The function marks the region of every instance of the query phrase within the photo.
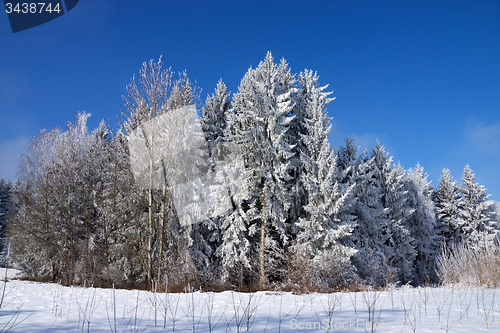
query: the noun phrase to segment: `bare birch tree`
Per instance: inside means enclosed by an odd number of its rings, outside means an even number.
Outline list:
[[[145,176],[140,183],[147,191],[148,220],[147,241],[147,280],[151,281],[154,277],[153,267],[154,253],[154,242],[158,237],[158,258],[161,258],[165,241],[164,239],[166,222],[174,218],[174,207],[171,201],[166,180],[166,168],[162,160],[161,131],[159,127],[164,125],[164,121],[157,121],[161,115],[178,108],[192,104],[194,100],[194,90],[188,78],[186,73],[182,73],[180,78],[174,81],[171,69],[164,69],[161,59],[156,63],[152,60],[148,63],[144,63],[141,69],[137,81],[135,75],[127,87],[128,97],[124,97],[125,111],[123,112],[127,118],[124,126],[129,137],[134,133],[144,142],[146,153],[141,157],[145,172]],[[161,189],[159,204],[160,208],[160,216],[159,221],[155,221],[156,208],[158,201],[155,197],[155,189]],[[168,208],[169,214],[165,213]]]

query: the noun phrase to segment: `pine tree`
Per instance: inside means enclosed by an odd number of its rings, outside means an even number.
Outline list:
[[[409,230],[412,237],[415,241],[416,258],[414,268],[414,284],[419,285],[423,283],[436,282],[436,277],[434,274],[434,262],[439,243],[436,231],[436,219],[434,202],[432,197],[434,191],[422,167],[418,163],[414,170],[410,169],[407,174],[405,185],[407,196],[407,204],[410,209],[406,218],[406,225]]]
[[[354,259],[361,277],[372,283],[380,285],[398,281],[404,283],[412,281],[412,268],[415,255],[413,239],[405,225],[405,205],[406,201],[404,187],[404,171],[400,166],[392,168],[392,159],[381,144],[377,143],[369,158],[359,165],[359,172],[357,185],[355,189],[355,195],[358,200],[355,211],[357,219],[357,226],[352,237],[355,248],[359,250]]]
[[[462,232],[468,245],[472,247],[489,247],[492,243],[496,233],[493,223],[492,215],[489,209],[491,202],[487,201],[488,196],[484,187],[476,182],[475,175],[468,165],[464,169],[462,180],[462,184],[458,189],[463,198],[463,204],[461,212],[461,216],[463,220]]]
[[[406,218],[411,207],[408,207],[408,194],[405,188],[405,171],[399,163],[397,166],[393,167],[386,181],[387,186],[386,189],[385,202],[388,209],[391,226],[392,238],[391,244],[393,248],[394,253],[390,258],[391,265],[396,268],[399,281],[403,283],[408,283],[414,280],[413,271],[413,267],[416,254],[415,247],[415,241],[410,232]]]
[[[4,253],[3,252],[5,245],[6,232],[7,222],[7,216],[9,212],[11,204],[11,192],[12,184],[6,181],[2,178],[0,178],[0,253]]]
[[[366,165],[364,165],[368,160],[366,150],[358,156],[359,147],[355,146],[355,138],[345,138],[345,146],[340,147],[337,152],[337,181],[346,189],[351,189],[350,203],[345,206],[350,208],[341,214],[341,221],[355,226],[357,225],[356,208],[359,204],[358,195],[362,196],[363,191],[362,190],[363,182],[368,175],[363,173],[366,171]],[[343,240],[343,243],[352,245],[352,237]]]
[[[341,249],[347,260],[353,254],[353,250],[339,245],[339,239],[346,237],[352,233],[352,224],[341,220],[342,214],[348,210],[351,203],[351,193],[352,187],[346,187],[337,181],[337,158],[328,141],[328,136],[331,128],[330,119],[326,113],[326,108],[329,102],[333,100],[327,97],[332,93],[323,92],[327,86],[319,87],[317,74],[307,70],[299,75],[299,81],[301,88],[299,95],[303,100],[301,105],[304,109],[297,113],[302,117],[301,131],[299,140],[301,168],[299,175],[299,186],[303,189],[304,209],[296,224],[298,228],[295,248],[293,252],[304,259],[323,264],[319,259],[323,252],[333,249]],[[309,274],[320,271],[315,266]]]
[[[244,285],[245,271],[249,271],[255,268],[254,262],[251,258],[253,253],[253,240],[249,233],[249,228],[250,222],[244,209],[243,202],[234,202],[234,208],[229,214],[221,219],[220,224],[222,236],[221,243],[218,247],[216,252],[217,256],[221,258],[220,265],[221,265],[222,281],[227,281],[232,278],[238,281],[240,290]]]
[[[373,166],[373,158],[368,158],[365,151],[355,163],[351,158],[341,158],[341,165],[347,167],[343,169],[343,174],[349,174],[349,168],[357,164],[357,169],[351,171],[348,179],[355,182],[354,195],[358,199],[352,213],[356,216],[357,225],[351,237],[351,241],[354,248],[358,250],[354,257],[354,262],[357,268],[360,278],[370,283],[381,285],[385,283],[386,277],[390,274],[387,256],[386,243],[390,236],[388,232],[388,222],[384,215],[384,208],[381,201],[382,193],[382,189],[379,181],[376,176],[375,170]],[[351,157],[355,149],[354,145],[350,145],[351,141],[347,141],[346,150],[347,156]],[[343,155],[344,150],[341,151]]]
[[[363,158],[364,154],[358,158],[358,154],[359,148],[355,144],[355,138],[345,138],[345,146],[340,147],[337,153],[338,158],[339,176],[339,181],[344,184],[350,184],[348,185],[356,184],[359,171],[359,165],[363,162]]]
[[[205,104],[202,109],[202,114],[200,119],[207,143],[209,155],[209,162],[211,169],[214,173],[214,181],[227,188],[226,182],[230,179],[226,173],[230,167],[230,156],[227,156],[227,145],[224,149],[224,133],[226,129],[226,119],[231,108],[230,95],[225,84],[221,79],[212,95],[207,97]],[[203,229],[203,241],[197,242],[205,248],[205,253],[211,253],[204,258],[206,262],[215,260],[211,254],[215,254],[218,250],[219,254],[227,250],[220,247],[221,243],[221,220],[226,214],[222,216],[213,216],[209,220],[205,221]],[[235,256],[232,248],[227,255],[222,256],[227,260]],[[227,280],[229,277],[226,270],[222,279]],[[233,222],[230,222],[229,228],[233,227]],[[223,263],[231,267],[232,263]],[[227,240],[226,244],[233,243]],[[211,272],[213,276],[217,272]],[[214,266],[213,262],[210,266]],[[226,237],[231,233],[229,232]]]
[[[111,283],[127,285],[130,281],[139,281],[144,278],[145,265],[143,260],[146,256],[139,230],[143,230],[146,224],[141,218],[138,207],[143,207],[147,204],[137,199],[141,197],[134,185],[134,180],[130,164],[127,137],[121,129],[114,135],[106,135],[107,129],[102,130],[103,124],[102,122],[98,130],[93,132],[97,139],[96,146],[100,152],[96,162],[100,164],[99,170],[101,177],[94,199],[94,203],[98,216],[98,239],[100,240],[98,248],[105,260],[101,280]]]
[[[439,234],[444,242],[451,248],[455,245],[463,241],[463,236],[461,231],[462,227],[462,221],[460,211],[462,209],[463,201],[460,195],[456,184],[451,175],[449,170],[445,168],[442,173],[435,196],[436,198],[436,206],[438,230]]]
[[[382,210],[380,206],[380,188],[375,180],[373,167],[369,167],[372,161],[368,156],[366,149],[358,156],[359,147],[356,146],[354,138],[345,138],[345,146],[340,147],[337,153],[338,177],[338,181],[346,186],[353,186],[353,197],[354,201],[348,213],[354,217],[355,225],[352,235],[346,240],[345,244],[356,249],[357,251],[353,258],[359,277],[369,283],[382,284],[388,274],[388,267],[383,250],[383,244],[386,240],[381,230],[385,224],[381,214]]]
[[[214,147],[216,142],[218,142],[224,135],[224,131],[226,127],[226,118],[231,106],[230,99],[230,93],[222,80],[220,80],[217,85],[217,86],[213,95],[207,97],[205,104],[202,109],[202,114],[201,119],[203,130],[206,136],[209,148]]]
[[[256,69],[249,69],[243,78],[238,91],[234,96],[232,104],[233,110],[228,118],[227,140],[238,146],[242,153],[246,170],[250,176],[248,180],[249,198],[242,204],[249,225],[246,230],[241,229],[241,233],[248,231],[248,237],[258,238],[258,260],[259,284],[262,288],[270,277],[279,277],[284,263],[284,247],[289,241],[286,231],[289,210],[293,203],[289,191],[288,181],[292,179],[290,161],[294,156],[288,129],[293,118],[291,114],[293,110],[292,95],[296,92],[294,75],[290,71],[286,62],[283,59],[279,65],[275,64],[272,56],[269,52]]]

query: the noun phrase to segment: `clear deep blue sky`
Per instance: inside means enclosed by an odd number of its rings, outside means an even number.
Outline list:
[[[436,187],[443,168],[449,168],[458,183],[465,165],[469,164],[494,200],[500,200],[500,0],[452,1],[254,1],[173,1],[161,0],[139,1],[111,1],[81,0],[72,11],[55,20],[29,30],[12,34],[6,14],[0,12],[0,177],[15,179],[17,159],[25,144],[43,128],[64,127],[80,111],[90,112],[89,127],[94,128],[103,118],[114,125],[128,83],[144,62],[163,56],[164,63],[175,71],[187,70],[189,77],[202,89],[201,99],[212,93],[219,79],[223,79],[232,92],[236,92],[240,81],[249,67],[256,67],[270,50],[277,61],[284,56],[295,74],[307,68],[317,71],[321,84],[328,84],[336,99],[327,109],[334,122],[330,142],[338,147],[346,136],[355,136],[361,146],[371,149],[378,139],[397,162],[408,168],[420,162]]]

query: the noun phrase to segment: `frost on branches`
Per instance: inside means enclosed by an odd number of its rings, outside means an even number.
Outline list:
[[[0,221],[2,244],[6,222],[15,266],[26,274],[66,284],[92,284],[96,286],[165,287],[168,279],[169,289],[182,290],[188,286],[218,289],[235,288],[245,290],[277,287],[330,290],[358,282],[377,286],[410,283],[417,285],[439,282],[435,264],[444,242],[451,251],[456,244],[485,248],[493,247],[497,225],[484,187],[478,185],[469,166],[465,168],[461,185],[457,186],[445,168],[437,189],[433,189],[421,165],[408,170],[396,165],[379,142],[371,152],[360,152],[353,139],[346,139],[345,145],[334,150],[329,141],[331,126],[327,108],[334,100],[315,72],[307,70],[295,75],[284,59],[277,63],[269,52],[263,61],[246,72],[236,93],[231,95],[222,79],[200,109],[196,90],[185,72],[175,78],[171,68],[164,68],[162,61],[145,63],[127,87],[121,127],[114,132],[103,122],[92,132],[87,127],[88,113],[81,113],[64,129],[43,130],[29,145],[22,157],[19,180],[12,185],[0,179]]]
[[[3,178],[0,178],[0,253],[4,252],[5,244],[6,232],[6,228],[7,216],[9,212],[11,204],[11,191],[12,185],[10,182],[6,182]],[[4,262],[3,255],[0,260],[0,264]]]
[[[407,202],[408,208],[406,212],[406,225],[414,241],[414,245],[416,253],[414,268],[414,279],[416,284],[423,284],[431,282],[437,282],[437,278],[435,274],[435,268],[434,264],[437,251],[439,250],[440,241],[437,235],[437,228],[435,210],[435,205],[433,199],[434,190],[427,178],[422,167],[418,163],[415,169],[409,169],[406,177],[405,186],[407,193]]]
[[[304,284],[306,276],[314,284],[341,285],[347,282],[350,269],[350,259],[355,251],[351,248],[344,245],[339,241],[351,235],[353,228],[352,218],[347,212],[353,202],[352,192],[353,186],[345,185],[338,182],[338,158],[328,142],[328,136],[331,129],[330,120],[326,112],[326,106],[334,99],[328,98],[331,92],[324,92],[327,86],[319,87],[317,74],[307,70],[299,75],[300,89],[298,95],[298,105],[302,107],[296,114],[296,122],[299,134],[297,145],[300,162],[298,182],[295,188],[299,188],[298,196],[302,204],[296,226],[296,236],[293,248],[292,263],[298,274],[304,276],[295,278]],[[305,266],[308,270],[304,275]]]
[[[497,232],[494,223],[493,217],[489,208],[492,203],[486,200],[490,196],[486,194],[485,187],[476,183],[475,175],[468,165],[464,169],[462,179],[462,184],[459,188],[459,192],[463,198],[463,202],[461,212],[461,217],[463,221],[462,231],[468,246],[474,248],[478,247],[487,248],[491,245]]]
[[[463,221],[461,218],[460,211],[462,208],[462,199],[459,194],[458,187],[452,177],[449,170],[445,168],[443,169],[436,193],[436,205],[438,229],[441,236],[446,245],[450,248],[455,244],[461,243],[463,240],[463,236],[462,229]]]

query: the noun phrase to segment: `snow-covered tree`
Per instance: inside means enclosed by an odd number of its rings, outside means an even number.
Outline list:
[[[348,185],[356,184],[359,171],[359,165],[364,162],[364,158],[367,153],[363,153],[358,159],[358,154],[359,148],[355,144],[355,138],[345,138],[345,146],[340,147],[337,153],[338,159],[339,177],[339,181],[345,184],[350,184]]]
[[[382,190],[378,180],[375,177],[375,171],[370,165],[373,159],[367,159],[366,155],[361,155],[357,172],[355,175],[356,183],[354,194],[357,199],[356,205],[353,212],[356,217],[357,224],[355,229],[351,238],[353,245],[358,251],[354,257],[354,261],[360,277],[369,283],[379,284],[384,284],[386,279],[390,272],[388,267],[385,245],[390,235],[388,233],[388,222],[384,215],[384,209],[381,203]]]
[[[495,236],[496,231],[489,207],[492,203],[486,199],[490,196],[486,192],[485,188],[477,183],[473,172],[468,165],[464,169],[462,180],[462,184],[458,189],[463,198],[463,205],[460,213],[463,220],[462,232],[468,245],[472,247],[487,247],[491,245]]]
[[[21,268],[29,274],[61,278],[64,283],[74,283],[81,242],[89,239],[85,233],[88,227],[89,205],[87,177],[88,173],[85,169],[87,147],[86,143],[87,131],[86,122],[89,115],[81,112],[73,124],[69,124],[66,133],[56,129],[49,132],[44,131],[31,142],[22,158],[20,180],[14,191],[17,210],[11,221],[13,244]]]
[[[500,202],[492,200],[490,200],[491,204],[489,209],[492,215],[492,218],[497,231],[496,230],[496,235],[495,242],[497,242],[497,244],[500,244]]]
[[[434,272],[434,263],[436,251],[439,247],[439,241],[436,232],[436,222],[435,207],[433,199],[433,194],[434,190],[427,178],[422,167],[418,163],[415,169],[409,169],[406,178],[405,186],[407,194],[407,204],[409,208],[405,223],[414,241],[416,253],[414,268],[414,284],[420,284],[437,281]]]
[[[208,96],[202,109],[200,120],[207,144],[209,156],[209,164],[217,179],[220,179],[221,184],[226,185],[227,175],[224,173],[229,166],[229,162],[230,156],[226,156],[228,146],[224,147],[224,134],[226,127],[226,119],[231,106],[230,99],[230,93],[221,78],[213,94]],[[220,228],[221,216],[213,216],[203,224],[203,237],[204,241],[194,242],[200,244],[204,244],[205,252],[211,254],[206,256],[206,261],[215,260],[212,256],[221,245],[221,237]],[[228,277],[228,270],[223,271],[225,281]],[[239,223],[235,221],[230,223],[229,229],[233,227],[233,223]],[[226,252],[221,247],[219,253]],[[233,256],[223,256],[227,259]],[[239,215],[235,213],[232,218]],[[230,263],[225,267],[231,267]],[[233,242],[226,242],[227,245]],[[213,262],[210,266],[215,266]],[[212,271],[212,275],[217,274]],[[226,236],[229,237],[230,231]],[[219,271],[220,266],[216,268]]]
[[[407,224],[406,217],[411,207],[408,206],[408,194],[405,188],[405,171],[399,163],[390,171],[386,180],[386,185],[385,189],[386,193],[383,199],[384,205],[388,210],[388,215],[391,226],[391,230],[392,236],[389,245],[392,247],[389,261],[396,270],[396,275],[401,283],[406,283],[413,282],[413,267],[416,254],[415,247],[415,241],[412,236]]]
[[[326,112],[326,106],[334,99],[327,97],[332,93],[324,91],[328,86],[319,86],[317,74],[307,70],[299,74],[299,83],[300,87],[297,96],[294,124],[297,135],[295,148],[300,158],[300,164],[294,170],[298,175],[293,188],[298,208],[297,220],[291,232],[295,239],[295,244],[289,254],[292,259],[289,271],[296,272],[292,280],[318,284],[323,283],[340,285],[346,283],[345,279],[350,273],[350,257],[354,254],[354,250],[340,243],[339,240],[350,235],[353,227],[353,217],[347,213],[353,202],[351,192],[353,187],[339,182],[337,158],[328,141],[328,136],[331,129],[330,120]],[[333,265],[339,271],[333,272]],[[325,255],[331,259],[325,261]]]
[[[251,237],[249,232],[250,222],[245,210],[244,202],[233,199],[234,208],[228,215],[221,218],[220,225],[222,235],[220,244],[217,249],[216,255],[221,258],[220,263],[221,267],[222,281],[228,281],[231,277],[237,281],[241,289],[244,286],[245,272],[256,268],[255,262],[252,258],[255,249],[253,246],[253,237]]]
[[[53,217],[56,209],[57,199],[64,191],[60,191],[58,180],[54,177],[56,162],[54,147],[59,136],[59,130],[55,129],[49,132],[43,130],[27,147],[25,152],[21,157],[20,176],[14,187],[14,203],[17,209],[9,221],[13,250],[13,257],[24,273],[34,276],[50,276],[53,280],[58,276],[57,272],[60,268],[60,254],[62,250],[59,246],[58,239],[59,233],[54,232],[52,224],[56,221]]]
[[[299,177],[299,185],[303,190],[303,196],[304,202],[303,211],[296,224],[298,228],[296,239],[296,245],[293,252],[304,259],[320,262],[319,258],[323,252],[332,249],[342,249],[343,253],[347,260],[355,252],[350,249],[339,244],[338,240],[348,236],[352,231],[352,221],[341,221],[342,213],[347,212],[352,201],[351,193],[352,187],[343,186],[338,180],[337,158],[328,141],[328,136],[331,129],[330,120],[326,113],[326,108],[329,102],[333,100],[327,97],[332,93],[324,92],[326,86],[320,87],[318,83],[318,76],[311,71],[307,70],[299,75],[299,83],[301,87],[299,96],[304,100],[300,105],[304,108],[297,114],[301,116],[301,131],[299,140],[301,148],[300,153],[301,167]]]
[[[98,214],[96,237],[100,240],[97,247],[105,261],[103,265],[101,279],[109,283],[122,284],[131,281],[139,281],[144,279],[144,273],[146,253],[143,239],[140,235],[145,225],[143,215],[143,208],[147,203],[142,201],[140,194],[135,186],[131,168],[127,137],[121,129],[113,136],[101,123],[98,129],[94,130],[92,133],[97,155],[93,157],[94,165],[100,175],[100,181],[96,184],[93,197],[93,203]]]
[[[129,96],[126,100],[124,97],[125,106],[128,112],[125,127],[130,137],[133,133],[137,133],[138,138],[144,140],[148,159],[147,172],[148,177],[146,186],[148,197],[148,234],[147,257],[147,281],[151,281],[153,277],[153,245],[157,228],[155,221],[155,208],[154,189],[159,186],[166,192],[166,180],[160,180],[161,184],[154,184],[155,180],[154,173],[161,163],[160,159],[162,156],[158,154],[159,129],[155,125],[159,122],[155,122],[155,118],[166,112],[165,106],[167,102],[171,88],[171,81],[172,74],[170,69],[164,70],[161,59],[155,64],[151,59],[149,66],[145,62],[139,74],[139,80],[138,82],[133,78],[127,88]],[[158,172],[163,175],[165,170]],[[160,221],[161,225],[164,226],[164,221]]]
[[[337,182],[341,183],[345,189],[350,188],[351,190],[350,202],[345,206],[350,208],[349,209],[341,213],[341,222],[352,224],[354,227],[357,223],[356,212],[356,208],[358,205],[358,194],[363,193],[359,188],[367,176],[365,166],[360,167],[368,161],[366,150],[358,156],[359,147],[355,145],[355,138],[345,138],[345,146],[341,146],[336,153],[337,159]],[[352,244],[348,238],[342,242],[348,244]]]
[[[170,227],[167,220],[174,214],[171,191],[167,182],[167,170],[165,162],[165,143],[172,142],[166,137],[173,135],[163,127],[167,125],[172,126],[172,119],[165,119],[167,114],[192,104],[194,99],[194,90],[185,72],[177,81],[172,79],[172,70],[164,68],[161,59],[155,64],[152,59],[149,64],[145,63],[139,73],[139,80],[133,78],[127,87],[128,97],[124,99],[127,120],[124,124],[131,146],[138,149],[133,149],[131,153],[135,166],[139,166],[145,170],[135,170],[134,175],[138,181],[138,185],[146,190],[148,199],[147,256],[147,281],[151,281],[155,274],[153,262],[162,257],[164,249],[166,228]],[[169,156],[167,160],[169,161],[178,156]],[[161,189],[160,194],[154,189]],[[188,139],[189,137],[179,139]]]
[[[12,185],[11,183],[6,181],[2,178],[0,178],[0,221],[5,222],[8,211],[8,209],[10,198],[10,189]]]
[[[284,246],[289,240],[286,233],[288,212],[293,202],[289,192],[288,181],[293,178],[290,174],[290,161],[294,156],[288,131],[290,123],[293,119],[291,115],[293,109],[292,96],[295,92],[295,79],[284,60],[277,66],[272,56],[269,52],[256,69],[249,69],[243,78],[238,91],[232,101],[232,108],[227,119],[227,131],[226,140],[240,147],[246,170],[250,176],[247,181],[250,193],[248,199],[242,203],[248,223],[248,227],[241,226],[240,232],[258,240],[258,280],[261,287],[265,285],[269,276],[279,277],[284,258]],[[233,237],[233,241],[239,238]]]
[[[11,204],[11,192],[12,184],[6,181],[2,178],[0,178],[0,254],[3,250],[5,245],[7,215],[9,211]]]
[[[435,195],[438,231],[443,241],[451,248],[455,244],[461,243],[463,241],[462,226],[463,223],[461,218],[460,211],[462,209],[463,201],[459,194],[458,187],[451,175],[449,170],[444,168]]]
[[[129,192],[131,181],[131,173],[122,171],[128,168],[128,156],[119,158],[109,131],[104,121],[95,131],[89,133],[86,124],[89,114],[79,113],[75,123],[70,123],[66,131],[55,129],[49,132],[44,131],[31,142],[22,158],[20,177],[14,188],[14,201],[16,209],[10,220],[10,235],[14,249],[13,253],[20,268],[27,274],[47,277],[51,279],[61,279],[63,283],[80,283],[85,281],[97,284],[113,282],[122,283],[135,276],[124,269],[121,275],[118,271],[117,261],[127,258],[117,249],[123,249],[126,245],[133,249],[134,243],[127,235],[125,231],[132,220],[133,195]],[[144,266],[135,264],[137,270],[141,271]]]
[[[217,85],[217,86],[213,95],[207,97],[205,104],[202,109],[202,115],[200,119],[202,123],[204,133],[205,133],[209,147],[210,148],[214,147],[216,142],[224,136],[224,131],[226,127],[226,118],[230,108],[230,93],[222,80],[220,80]]]
[[[358,202],[355,209],[355,214],[357,218],[357,226],[352,237],[355,248],[359,250],[354,259],[361,277],[369,282],[380,285],[398,281],[403,283],[410,282],[412,278],[412,269],[415,253],[413,246],[413,239],[405,225],[404,219],[406,204],[404,185],[404,171],[400,166],[392,167],[392,159],[381,144],[377,143],[371,154],[370,158],[359,164],[359,169],[355,191]]]

